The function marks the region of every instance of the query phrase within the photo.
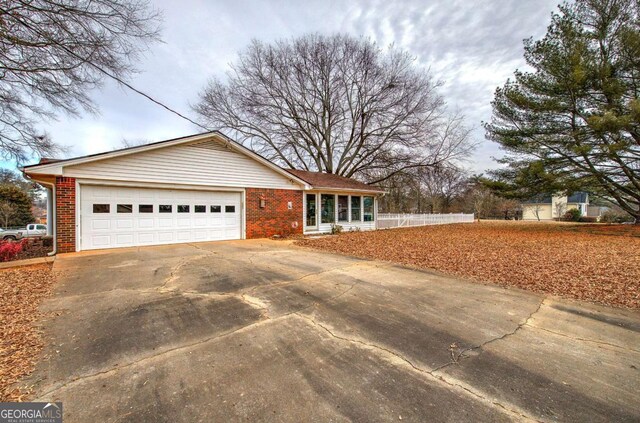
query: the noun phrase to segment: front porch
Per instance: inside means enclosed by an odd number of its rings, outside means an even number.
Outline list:
[[[319,234],[332,232],[334,227],[340,226],[342,231],[353,231],[372,230],[376,229],[376,219],[378,212],[377,208],[378,203],[375,195],[358,192],[322,191],[304,191],[304,234]]]

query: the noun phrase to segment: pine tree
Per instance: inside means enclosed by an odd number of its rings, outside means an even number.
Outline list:
[[[610,200],[640,221],[640,6],[638,0],[578,0],[559,6],[559,13],[554,13],[546,35],[540,41],[526,40],[524,57],[531,71],[516,71],[514,77],[495,92],[492,121],[484,124],[488,138],[500,144],[508,154],[500,161],[510,166],[502,172],[521,184],[551,193],[561,187],[568,191],[583,189]]]

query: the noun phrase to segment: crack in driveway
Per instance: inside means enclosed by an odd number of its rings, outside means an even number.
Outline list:
[[[443,383],[452,388],[476,399],[486,404],[495,406],[511,418],[523,419],[527,421],[539,421],[529,415],[523,410],[515,405],[496,401],[489,398],[484,393],[473,388],[473,387],[447,375],[435,374],[438,369],[428,370],[417,365],[404,356],[392,350],[379,345],[362,340],[339,335],[312,317],[296,312],[295,314],[309,322],[315,327],[319,328],[334,338],[347,343],[359,345],[367,349],[375,351],[392,364],[403,364],[410,369],[428,377],[429,379],[438,383]]]

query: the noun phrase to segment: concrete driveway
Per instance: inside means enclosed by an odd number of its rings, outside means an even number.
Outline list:
[[[47,359],[39,364],[29,382],[35,386],[37,399],[63,401],[66,422],[337,421],[509,421],[513,420],[578,421],[639,421],[640,413],[640,313],[563,301],[515,290],[474,284],[442,275],[303,249],[284,241],[259,240],[126,249],[59,256],[54,265],[60,277],[56,293],[43,306],[51,316],[44,324]]]

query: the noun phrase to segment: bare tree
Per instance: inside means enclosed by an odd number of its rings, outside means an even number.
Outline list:
[[[468,174],[463,170],[454,166],[439,166],[437,167],[422,169],[418,172],[418,177],[423,194],[425,198],[425,202],[429,205],[430,213],[445,213],[449,212],[454,199],[463,193],[468,184]]]
[[[151,143],[153,141],[151,141],[147,139],[135,138],[137,139],[131,139],[123,138],[120,143],[120,146],[114,147],[114,150],[118,149],[127,148],[137,147]]]
[[[557,201],[555,204],[555,208],[556,216],[558,220],[562,220],[564,217],[567,211],[567,203],[563,201]]]
[[[17,214],[17,207],[13,204],[7,201],[0,201],[0,220],[3,225],[2,227],[6,229],[9,225],[9,223]]]
[[[545,208],[539,203],[534,203],[529,205],[526,207],[531,207],[533,213],[537,219],[537,221],[540,221],[540,212]]]
[[[226,83],[213,79],[200,95],[199,101],[194,107],[204,125],[225,131],[267,157],[289,167],[322,171],[349,177],[359,176],[371,183],[378,182],[411,169],[439,165],[465,156],[471,148],[468,129],[463,125],[461,115],[449,116],[445,111],[443,98],[436,92],[439,86],[426,71],[415,67],[411,55],[392,47],[384,51],[370,40],[342,35],[326,36],[314,34],[287,41],[280,41],[270,45],[255,41],[241,54],[228,73]]]
[[[54,153],[57,147],[45,133],[37,128],[37,123],[44,118],[54,118],[58,110],[77,115],[80,110],[95,112],[95,107],[88,94],[91,89],[100,86],[105,76],[123,79],[135,71],[133,65],[149,42],[158,40],[160,13],[151,9],[145,0],[10,0],[0,2],[0,154],[6,158],[12,158],[22,163],[30,154],[44,155]]]

